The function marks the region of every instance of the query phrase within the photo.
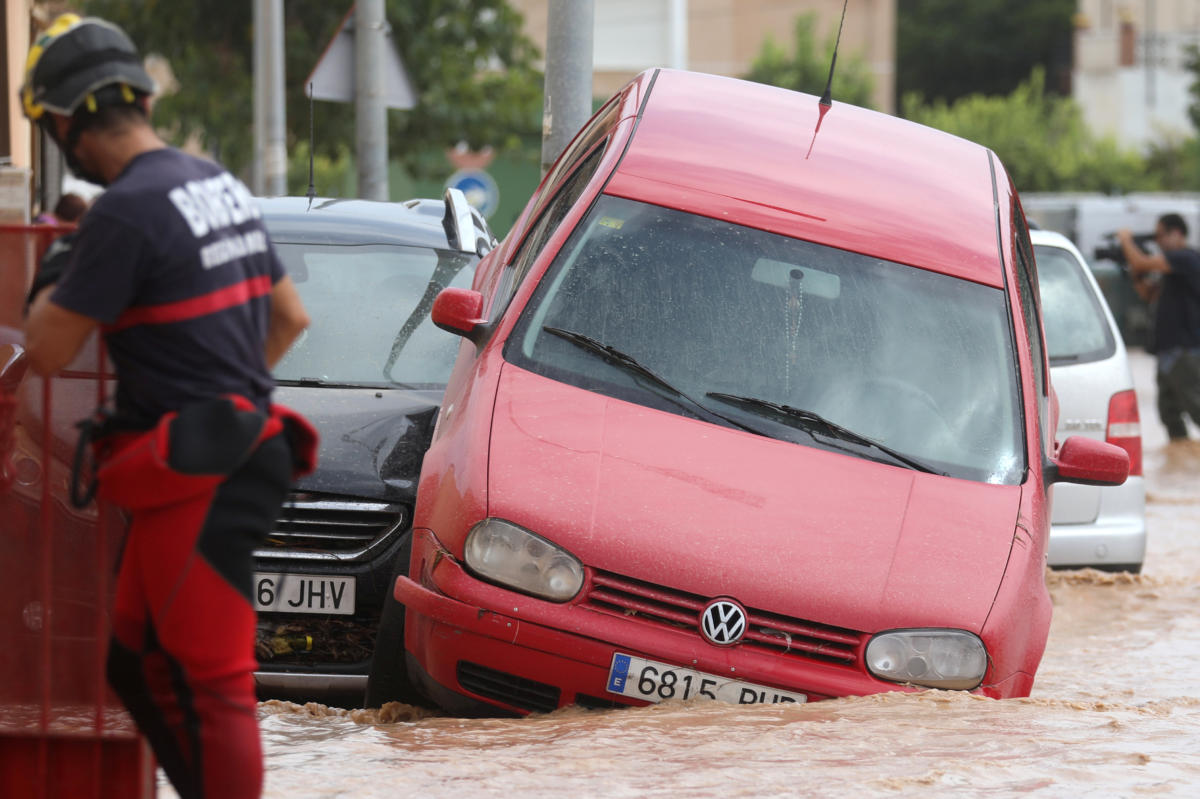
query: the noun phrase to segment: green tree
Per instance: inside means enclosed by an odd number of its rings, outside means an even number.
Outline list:
[[[1009,93],[1028,77],[1034,67],[1041,65],[1049,77],[1049,90],[1064,93],[1071,66],[1072,19],[1077,7],[1077,0],[897,0],[897,98],[915,91],[930,99],[950,102],[970,94],[1000,95]]]
[[[1189,90],[1190,102],[1188,108],[1188,115],[1194,128],[1200,132],[1200,48],[1193,44],[1184,48],[1185,57],[1184,66],[1187,71],[1191,73],[1192,81]]]
[[[969,95],[951,103],[939,100],[926,104],[920,94],[911,93],[903,99],[903,115],[909,119],[977,142],[994,150],[1008,170],[1019,191],[1099,191],[1109,193],[1160,189],[1164,181],[1161,172],[1148,169],[1146,161],[1137,153],[1120,149],[1113,138],[1097,137],[1090,133],[1074,100],[1047,94],[1043,70],[1039,67],[1033,71],[1031,77],[1006,96]]]
[[[791,54],[770,35],[766,38],[745,79],[821,96],[824,91],[829,75],[831,60],[836,41],[837,31],[833,30],[819,49],[816,43],[815,27],[816,15],[809,13],[795,19]],[[855,105],[870,107],[873,83],[868,67],[859,55],[839,51],[837,66],[833,76],[832,95],[835,100]]]
[[[1145,155],[1146,170],[1158,178],[1156,188],[1165,191],[1191,192],[1196,190],[1197,177],[1200,173],[1200,140],[1193,136],[1187,138],[1158,141],[1150,145]]]
[[[419,176],[430,162],[426,155],[464,141],[477,148],[489,145],[501,153],[537,140],[543,78],[534,66],[537,49],[521,32],[521,16],[504,0],[386,0],[386,11],[395,43],[419,98],[415,109],[389,112],[389,155]],[[143,52],[166,55],[181,89],[162,98],[155,109],[155,121],[177,145],[195,136],[233,171],[244,173],[251,163],[253,144],[253,4],[244,0],[81,0],[85,11],[121,24]],[[351,6],[351,0],[335,3],[324,0],[291,0],[285,7],[286,106],[289,153],[308,140],[310,106],[303,84]],[[315,105],[315,154],[336,161],[354,150],[354,105],[318,101]],[[305,190],[306,180],[291,190]]]

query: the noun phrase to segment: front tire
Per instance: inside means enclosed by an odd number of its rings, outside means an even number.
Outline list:
[[[412,534],[410,530],[397,553],[377,629],[375,647],[371,663],[364,700],[364,707],[377,708],[389,702],[400,702],[411,705],[424,704],[408,678],[405,657],[404,639],[405,635],[405,607],[393,598],[393,588],[397,577],[408,574],[412,547]]]

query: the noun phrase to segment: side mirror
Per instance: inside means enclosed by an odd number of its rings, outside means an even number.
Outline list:
[[[1104,486],[1111,486],[1123,484],[1129,474],[1129,454],[1123,449],[1114,445],[1081,436],[1071,436],[1064,441],[1052,462],[1052,468],[1048,471],[1049,482],[1065,482]]]
[[[487,320],[483,316],[483,295],[477,291],[461,288],[448,288],[441,291],[435,299],[431,311],[431,319],[437,327],[465,338],[477,344],[484,339],[490,330]]]

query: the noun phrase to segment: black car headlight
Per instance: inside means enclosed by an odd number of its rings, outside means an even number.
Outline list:
[[[881,679],[899,683],[908,683],[933,688],[971,690],[980,684],[986,671],[988,660],[986,648],[979,637],[967,631],[950,629],[914,629],[884,632],[873,637],[866,647],[866,665],[871,674]]]
[[[482,578],[531,595],[558,602],[566,602],[573,598],[583,586],[584,570],[579,560],[562,548],[510,522],[489,518],[475,525],[468,535],[465,543],[464,560],[469,569]]]

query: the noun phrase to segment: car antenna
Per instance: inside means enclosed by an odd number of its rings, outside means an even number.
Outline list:
[[[830,109],[832,105],[831,92],[832,82],[836,64],[837,53],[840,46],[840,40],[844,24],[848,0],[844,0],[842,12],[834,48],[831,57],[831,63],[824,93],[819,100],[819,115],[809,149],[806,155],[806,161],[811,154],[815,139],[825,115]]]
[[[309,87],[310,111],[310,131],[309,154],[309,182],[307,194],[308,200],[308,210],[310,210],[312,202],[315,196],[314,175],[314,148],[315,144],[314,125],[314,109],[313,84],[311,81]]]

